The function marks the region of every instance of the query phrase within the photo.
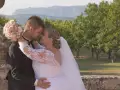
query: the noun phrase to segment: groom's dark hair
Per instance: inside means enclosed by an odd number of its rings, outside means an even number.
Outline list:
[[[44,21],[38,16],[33,16],[29,17],[26,23],[26,25],[31,25],[34,29],[35,27],[35,29],[40,27],[45,28]]]

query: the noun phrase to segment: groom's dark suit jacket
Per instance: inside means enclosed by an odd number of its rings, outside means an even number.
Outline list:
[[[17,42],[14,42],[10,45],[9,50],[7,61],[7,63],[11,65],[12,66],[12,70],[10,70],[7,77],[8,81],[8,90],[35,90],[34,84],[35,80],[34,72],[32,66],[32,60],[31,60],[26,56],[23,54],[19,48],[19,46]]]

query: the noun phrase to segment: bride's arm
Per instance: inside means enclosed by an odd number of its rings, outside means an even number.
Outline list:
[[[57,65],[56,64],[56,60],[55,62],[54,54],[52,52],[45,49],[34,49],[29,46],[26,42],[19,42],[19,47],[22,52],[29,58],[32,60],[35,60],[40,62],[41,63],[49,63]]]

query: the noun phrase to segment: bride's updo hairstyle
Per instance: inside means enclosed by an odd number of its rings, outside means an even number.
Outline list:
[[[46,28],[46,29],[48,32],[48,37],[52,39],[53,41],[53,45],[56,49],[60,49],[61,44],[60,43],[60,33],[56,30],[50,27],[51,28]]]
[[[12,41],[17,41],[18,39],[19,37],[20,39],[21,34],[23,31],[21,27],[17,24],[15,20],[11,20],[7,22],[3,28],[3,33],[7,39],[10,39]]]

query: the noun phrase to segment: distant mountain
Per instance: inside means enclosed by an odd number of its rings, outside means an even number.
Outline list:
[[[33,8],[19,9],[14,12],[13,15],[7,16],[5,17],[11,18],[15,18],[20,24],[24,24],[25,22],[30,16],[35,15],[40,16],[42,18],[56,19],[65,20],[71,20],[78,16],[82,13],[84,14],[84,9],[85,11],[86,6],[51,6],[53,7],[42,8],[44,7],[37,8]]]
[[[16,10],[13,14],[13,15],[22,14],[34,14],[43,15],[57,17],[75,17],[81,14],[82,13],[84,13],[84,11],[86,7],[87,6],[51,6],[53,7],[41,8],[42,7],[38,8],[29,8]]]

